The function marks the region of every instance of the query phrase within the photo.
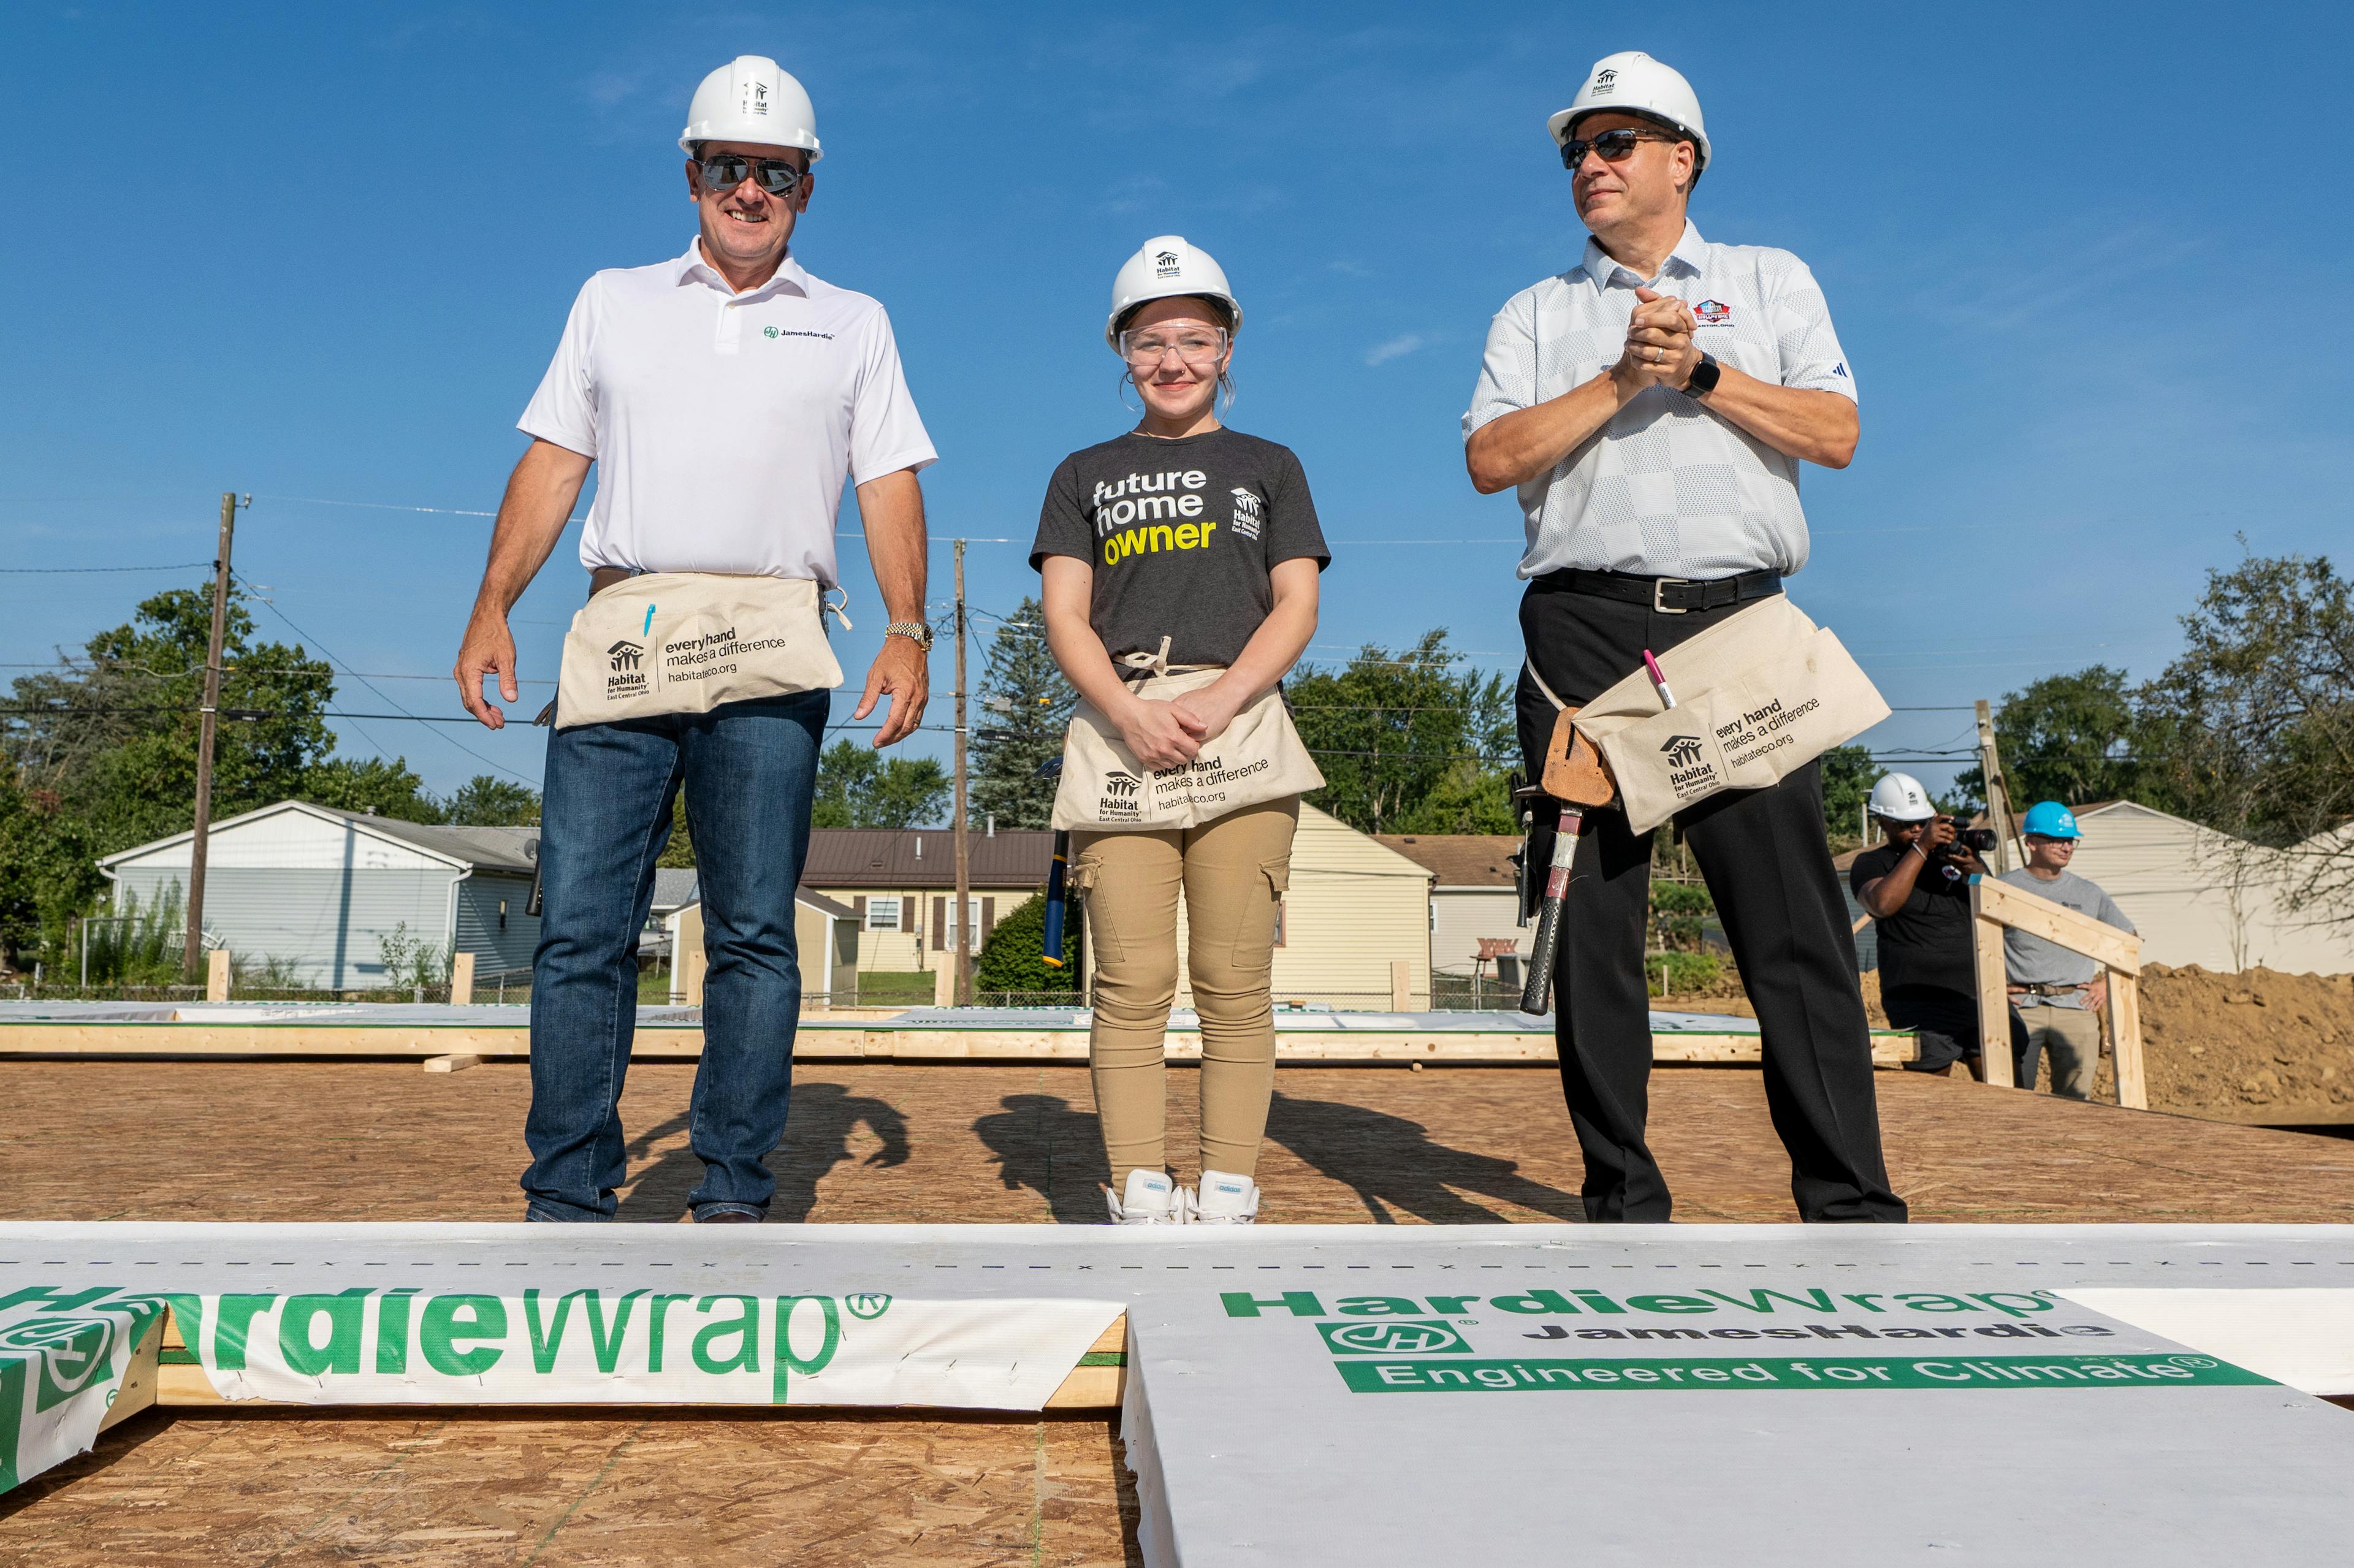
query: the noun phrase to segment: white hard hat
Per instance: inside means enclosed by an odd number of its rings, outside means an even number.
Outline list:
[[[1639,51],[1621,51],[1598,59],[1570,106],[1548,117],[1548,130],[1557,146],[1567,141],[1577,121],[1586,114],[1606,111],[1649,116],[1689,134],[1696,144],[1695,179],[1711,159],[1711,147],[1697,97],[1687,79],[1677,70]]]
[[[1909,774],[1892,771],[1879,779],[1871,791],[1869,808],[1872,814],[1888,821],[1905,822],[1925,821],[1938,814],[1920,782]]]
[[[1117,350],[1119,323],[1135,308],[1154,299],[1199,295],[1223,302],[1228,310],[1230,332],[1238,333],[1244,314],[1222,269],[1212,257],[1180,236],[1169,235],[1150,239],[1120,267],[1114,282],[1105,339]]]
[[[812,164],[822,155],[814,128],[813,105],[801,83],[769,57],[744,55],[705,75],[694,94],[679,146],[692,155],[697,142],[735,142],[805,149]]]

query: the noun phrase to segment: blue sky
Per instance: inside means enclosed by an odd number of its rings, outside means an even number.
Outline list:
[[[1517,506],[1469,490],[1458,430],[1489,316],[1511,291],[1574,262],[1584,239],[1542,124],[1602,53],[1639,47],[1684,69],[1701,95],[1717,152],[1693,214],[1709,238],[1790,248],[1822,281],[1863,397],[1863,443],[1852,469],[1805,476],[1815,556],[1793,592],[1846,641],[1898,706],[1958,705],[2097,661],[2154,674],[2208,568],[2252,551],[2326,553],[2349,538],[2348,55],[2343,9],[2192,9],[1676,6],[1671,19],[1532,5],[1092,7],[145,6],[16,5],[0,21],[0,565],[90,567],[205,561],[224,488],[258,496],[239,522],[238,566],[306,636],[380,688],[342,683],[345,709],[455,713],[447,672],[481,566],[490,512],[524,440],[513,429],[587,273],[677,254],[693,233],[674,139],[699,75],[738,51],[775,55],[811,90],[828,154],[795,250],[814,273],[884,300],[942,461],[925,475],[935,537],[1028,538],[1046,477],[1063,453],[1126,428],[1100,327],[1112,270],[1147,236],[1179,231],[1222,260],[1247,307],[1232,423],[1299,451],[1335,548],[1315,658],[1444,626],[1486,666],[1515,663]],[[138,594],[200,573],[0,576],[0,662],[25,664],[122,620]],[[374,722],[341,727],[346,751],[401,753],[440,790],[490,765],[535,781],[544,734]],[[567,542],[515,614],[526,679],[547,681],[582,583]],[[972,603],[1004,613],[1035,584],[1018,545],[970,546]],[[1957,744],[1966,713],[1899,714],[1866,739],[1891,753]],[[843,662],[863,672],[883,621],[855,540],[843,541],[854,620]]]

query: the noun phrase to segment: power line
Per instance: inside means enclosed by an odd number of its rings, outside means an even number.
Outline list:
[[[295,623],[270,600],[261,598],[260,601],[299,635],[315,645],[333,665],[341,666],[347,674],[352,673],[348,664]],[[445,740],[454,747],[497,771],[527,785],[535,782],[527,777],[445,736]],[[364,678],[355,675],[365,685],[399,712],[398,716],[419,721],[420,717],[402,709],[399,704]],[[360,734],[381,754],[386,748],[363,730]],[[251,585],[240,577],[239,581],[250,591]]]
[[[208,561],[143,567],[109,567],[36,568],[28,567],[0,568],[0,575],[68,575],[167,572],[207,568],[214,564]]]

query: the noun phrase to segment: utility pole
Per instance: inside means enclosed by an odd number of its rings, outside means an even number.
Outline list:
[[[1999,874],[2013,869],[2010,864],[2015,827],[2015,809],[2006,774],[2002,771],[1989,704],[1986,699],[1976,701],[1976,716],[1980,765],[1985,785],[1988,817],[1998,837],[1995,868]]]
[[[224,493],[221,501],[209,637],[201,708],[190,875],[186,899],[186,924],[184,949],[184,974],[193,980],[203,963],[202,922],[207,859],[216,735],[231,562],[234,517],[239,503],[235,493]]]
[[[967,672],[965,571],[965,539],[954,540],[954,617],[956,683],[954,694],[954,784],[955,932],[953,1004],[961,1007],[972,1005],[971,927],[969,890]]]

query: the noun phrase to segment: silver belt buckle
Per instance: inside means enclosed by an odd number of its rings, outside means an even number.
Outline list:
[[[1669,586],[1689,586],[1695,580],[1664,577],[1655,578],[1652,609],[1656,613],[1670,614],[1681,614],[1689,612],[1688,607],[1670,607],[1665,605],[1663,599],[1664,589]]]

